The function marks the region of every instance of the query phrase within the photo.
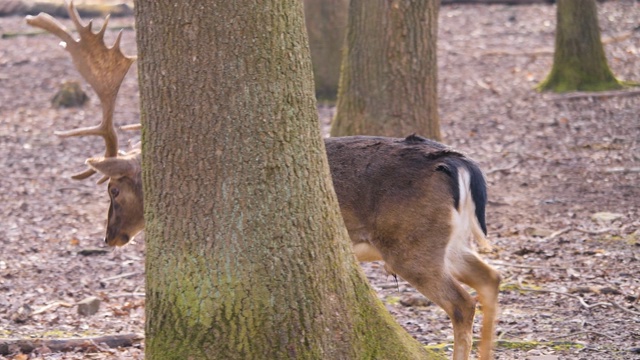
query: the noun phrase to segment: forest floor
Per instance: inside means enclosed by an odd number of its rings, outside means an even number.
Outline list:
[[[608,95],[572,98],[533,91],[551,68],[556,8],[552,5],[466,5],[441,7],[438,47],[440,111],[444,142],[479,160],[489,182],[488,228],[494,251],[482,256],[502,274],[496,353],[497,359],[640,359],[640,94],[632,95],[632,89]],[[56,109],[49,102],[62,81],[80,79],[66,54],[52,35],[0,38],[0,240],[0,338],[55,338],[144,333],[144,273],[145,247],[143,235],[124,248],[107,249],[102,242],[108,199],[103,185],[97,187],[94,180],[72,181],[68,175],[83,168],[84,158],[101,153],[101,141],[87,138],[61,139],[53,135],[53,130],[70,129],[99,121],[99,108],[95,94],[84,108]],[[452,326],[445,313],[401,280],[387,276],[379,263],[363,265],[368,278],[389,310],[412,335],[426,345],[442,345],[443,353],[451,355]],[[612,72],[622,79],[640,81],[640,34],[631,31],[640,24],[640,3],[628,0],[599,3],[599,19]],[[98,344],[59,354],[42,347],[29,355],[6,355],[12,359],[143,359],[143,343],[114,350]],[[137,78],[134,67],[122,86],[116,118],[120,125],[139,121]],[[0,34],[32,31],[21,16],[0,17]],[[95,316],[80,316],[74,304],[93,295],[103,302]],[[135,55],[134,30],[123,30],[124,52]],[[325,133],[334,109],[320,105],[319,112]],[[132,17],[112,18],[113,26],[132,26]],[[479,334],[480,311],[473,333]]]

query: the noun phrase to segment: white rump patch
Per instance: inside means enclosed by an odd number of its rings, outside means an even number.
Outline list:
[[[355,254],[358,261],[365,262],[369,262],[373,261],[382,260],[382,256],[380,252],[373,246],[364,242],[362,242],[357,244],[353,245],[353,249]]]

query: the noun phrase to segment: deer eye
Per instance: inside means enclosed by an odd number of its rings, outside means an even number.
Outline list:
[[[116,198],[119,194],[119,189],[114,187],[110,189],[110,193],[113,198]]]

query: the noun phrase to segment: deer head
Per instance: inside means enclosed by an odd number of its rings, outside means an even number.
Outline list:
[[[110,202],[108,213],[105,241],[109,246],[124,246],[144,229],[143,204],[143,196],[141,178],[140,150],[135,150],[124,155],[106,158],[102,157],[91,158],[86,161],[87,165],[109,178],[108,191]]]
[[[75,40],[67,28],[48,14],[41,13],[36,16],[27,16],[26,20],[28,24],[41,28],[61,38],[63,48],[69,52],[78,71],[94,90],[99,98],[102,110],[102,119],[98,125],[66,131],[54,132],[61,137],[88,136],[101,136],[105,144],[105,156],[90,158],[86,162],[89,168],[71,177],[79,181],[99,172],[103,175],[98,184],[109,180],[108,190],[111,201],[108,216],[108,223],[105,241],[109,246],[122,246],[143,229],[141,171],[139,149],[124,155],[118,155],[118,138],[113,119],[117,95],[122,82],[135,58],[124,55],[120,49],[121,31],[118,35],[112,47],[107,47],[104,42],[104,36],[110,16],[107,16],[101,29],[95,34],[92,30],[91,20],[86,26],[81,23],[79,15],[72,2],[67,4],[69,15],[79,35],[79,40]]]

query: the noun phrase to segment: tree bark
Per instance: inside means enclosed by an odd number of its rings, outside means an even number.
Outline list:
[[[622,88],[621,84],[615,77],[608,66],[601,39],[597,16],[596,0],[557,0],[557,17],[554,58],[552,69],[546,79],[538,85],[538,89],[544,91],[562,92],[577,91],[600,91]]]
[[[337,96],[339,77],[347,23],[349,0],[304,0],[304,6],[305,20],[309,41],[315,84],[316,98],[323,102],[335,102]]]
[[[150,0],[135,3],[143,134],[143,174],[146,232],[146,359],[414,359],[429,356],[421,345],[400,328],[371,291],[351,252],[331,181],[316,113],[311,65],[303,19],[302,3],[298,0],[268,2],[244,0],[236,1],[190,0],[186,1]]]
[[[346,46],[344,52],[336,115],[331,130],[331,136],[340,136],[361,134],[401,137],[414,133],[436,140],[441,140],[437,103],[437,72],[436,47],[439,1],[432,0],[410,1],[393,0],[383,1],[352,0],[350,4]]]

